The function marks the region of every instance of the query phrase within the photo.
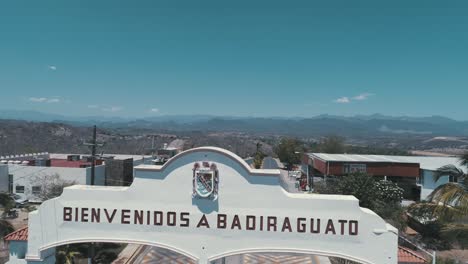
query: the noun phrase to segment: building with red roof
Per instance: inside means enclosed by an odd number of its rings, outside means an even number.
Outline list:
[[[428,260],[427,260],[422,256],[416,252],[408,248],[399,245],[398,250],[398,263],[401,264],[411,264],[428,263]]]
[[[8,244],[9,250],[9,263],[15,263],[15,261],[21,262],[20,261],[24,260],[27,249],[28,231],[28,226],[21,228],[5,236],[4,239],[5,243]]]

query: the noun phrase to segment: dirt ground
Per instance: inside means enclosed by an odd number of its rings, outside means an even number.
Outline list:
[[[21,209],[14,209],[18,211],[18,217],[16,218],[7,219],[13,226],[15,230],[19,229],[28,225],[28,212],[25,211]]]
[[[468,250],[457,250],[453,249],[455,250],[443,251],[441,251],[437,252],[437,256],[439,257],[457,260],[464,264],[468,264]]]

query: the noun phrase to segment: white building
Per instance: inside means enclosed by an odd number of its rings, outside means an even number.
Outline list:
[[[464,166],[460,166],[458,158],[454,157],[408,157],[409,159],[413,159],[418,161],[420,165],[420,176],[417,184],[421,186],[421,200],[425,200],[432,191],[439,186],[449,182],[453,182],[455,179],[449,179],[449,176],[445,176],[441,177],[438,181],[434,181],[434,172],[439,168],[443,166],[452,164],[463,170],[465,174],[468,173],[468,169]]]
[[[63,166],[53,166],[48,167],[38,166],[28,166],[12,164],[8,164],[9,182],[8,184],[10,192],[17,194],[27,199],[32,202],[41,202],[39,196],[45,185],[49,184],[57,178],[66,182],[76,184],[89,185],[91,182],[91,168],[89,167],[82,168],[78,167],[74,167],[70,162],[67,167]],[[104,185],[105,165],[97,165],[95,171],[95,185]]]
[[[73,154],[39,153],[41,154],[28,154],[2,157],[3,161],[0,165],[0,191],[13,193],[27,199],[31,202],[42,202],[39,197],[45,186],[53,181],[59,180],[69,183],[84,185],[91,185],[91,163],[87,160],[85,155]],[[151,160],[151,156],[110,154],[104,156],[96,162],[95,175],[95,185],[105,185],[106,179],[106,171],[105,160],[111,159],[120,160],[133,159],[133,166],[139,165]]]

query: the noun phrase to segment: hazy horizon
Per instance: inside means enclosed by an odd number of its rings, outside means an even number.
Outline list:
[[[74,119],[96,118],[115,119],[130,120],[160,118],[165,118],[169,119],[172,117],[196,117],[219,118],[237,118],[241,119],[246,118],[261,118],[284,119],[304,119],[322,117],[331,117],[354,118],[363,117],[380,118],[438,118],[436,117],[446,118],[460,122],[468,122],[468,119],[460,119],[452,118],[440,115],[421,116],[401,115],[385,115],[380,113],[366,114],[341,115],[323,114],[319,114],[311,116],[276,116],[272,115],[268,116],[259,116],[251,115],[247,116],[233,115],[200,114],[164,114],[140,116],[124,116],[112,115],[108,116],[104,115],[83,115],[56,113],[32,110],[22,110],[4,109],[0,109],[0,120],[5,116],[12,116],[4,113],[16,114],[29,113],[47,116],[57,116]]]

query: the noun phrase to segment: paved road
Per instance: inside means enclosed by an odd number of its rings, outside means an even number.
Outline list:
[[[327,257],[323,257],[306,254],[284,253],[255,253],[251,254],[243,254],[226,257],[224,260],[220,259],[212,262],[212,264],[262,264],[266,263],[275,264],[330,264],[330,263]],[[154,247],[146,246],[147,248],[142,253],[139,259],[134,262],[134,264],[195,264],[195,261],[182,255],[169,250]]]
[[[271,157],[265,157],[263,161],[262,169],[280,169],[281,177],[280,175],[281,184],[285,190],[291,193],[297,193],[299,192],[295,186],[295,179],[288,176],[288,171],[281,168],[280,167],[279,162],[278,160]]]
[[[270,157],[265,157],[263,161],[262,168],[263,169],[279,169],[277,161],[274,158]]]

